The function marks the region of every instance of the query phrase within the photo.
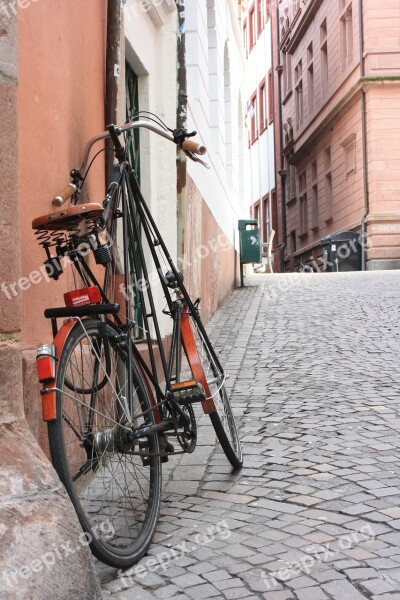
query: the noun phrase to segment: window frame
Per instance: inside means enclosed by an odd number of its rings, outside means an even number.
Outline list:
[[[296,97],[295,101],[296,119],[296,126],[298,130],[301,127],[304,121],[304,97],[303,74],[303,70],[302,59],[300,59],[295,69],[295,87]]]
[[[272,124],[274,120],[274,104],[273,99],[274,101],[273,94],[273,76],[272,69],[270,69],[268,73],[268,124]]]
[[[257,19],[255,2],[254,1],[251,7],[250,7],[248,15],[249,31],[249,55],[254,47],[256,43],[257,37]]]
[[[340,21],[340,38],[341,60],[342,69],[345,70],[352,64],[354,55],[354,42],[353,19],[353,9],[352,0],[340,0],[340,13],[339,17]]]
[[[312,217],[311,222],[311,229],[316,232],[319,228],[319,199],[318,176],[318,160],[317,158],[312,162],[311,169],[312,174],[311,179],[311,213]]]
[[[258,107],[259,113],[259,134],[263,133],[268,125],[268,119],[267,112],[268,108],[267,99],[267,92],[266,77],[264,77],[259,86],[258,93],[259,91],[259,103]]]
[[[320,27],[320,59],[321,63],[320,67],[321,87],[321,91],[322,97],[326,97],[328,93],[329,87],[329,68],[328,45],[328,36],[327,19],[325,18],[322,23]]]
[[[315,87],[314,64],[314,56],[313,43],[311,42],[307,49],[307,92],[308,110],[310,117],[314,111],[315,107]]]
[[[259,130],[258,115],[258,98],[257,89],[253,93],[250,98],[250,102],[253,106],[254,111],[254,115],[252,115],[250,122],[250,145],[254,144],[257,139],[258,139],[259,135],[258,128]]]
[[[308,233],[308,207],[307,184],[307,170],[306,168],[300,173],[299,178],[299,236],[300,238],[305,237]]]
[[[325,223],[331,222],[333,218],[333,189],[332,166],[332,149],[330,145],[324,149],[325,171]]]

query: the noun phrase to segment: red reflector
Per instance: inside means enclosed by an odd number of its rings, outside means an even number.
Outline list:
[[[37,368],[39,380],[40,383],[43,383],[51,381],[55,379],[55,359],[51,356],[37,357]]]
[[[99,303],[101,300],[101,296],[98,287],[94,286],[76,290],[64,294],[64,300],[67,307],[81,306]]]
[[[56,392],[52,391],[46,392],[46,387],[42,392],[42,416],[44,421],[47,422],[56,420]]]

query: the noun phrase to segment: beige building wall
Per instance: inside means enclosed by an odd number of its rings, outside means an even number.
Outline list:
[[[64,187],[69,174],[70,162],[79,143],[79,134],[91,126],[96,117],[91,83],[103,92],[103,74],[91,63],[104,53],[104,35],[98,36],[91,24],[97,17],[102,27],[105,15],[98,0],[89,0],[83,10],[79,0],[68,2],[68,10],[60,0],[49,3],[35,2],[2,3],[0,9],[0,111],[3,126],[0,142],[0,171],[2,184],[0,192],[1,248],[0,351],[0,467],[1,475],[0,498],[2,507],[0,519],[0,597],[5,600],[80,598],[84,600],[98,599],[101,595],[88,548],[79,545],[80,525],[69,499],[53,468],[38,444],[39,432],[40,397],[32,349],[37,342],[51,339],[51,330],[42,316],[44,306],[55,298],[47,285],[38,283],[37,272],[43,261],[31,229],[31,217],[51,210],[51,198],[55,190]],[[68,557],[58,558],[52,551],[71,543],[77,550]],[[86,61],[87,77],[78,78],[70,66],[75,62],[79,65]],[[94,114],[82,124],[85,104]],[[50,568],[45,568],[44,559],[50,553],[55,557]],[[81,89],[88,85],[86,98]]]
[[[365,232],[368,237],[367,249],[364,257],[367,269],[400,267],[399,143],[400,125],[400,55],[399,48],[400,24],[400,3],[388,0],[384,12],[378,0],[334,0],[294,2],[284,0],[279,3],[280,14],[281,54],[279,70],[283,101],[282,106],[286,161],[285,178],[287,197],[286,209],[287,229],[286,268],[295,271],[302,263],[322,267],[320,239],[341,231]]]

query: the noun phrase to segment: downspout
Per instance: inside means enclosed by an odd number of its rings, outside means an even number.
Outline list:
[[[186,128],[187,118],[187,106],[188,102],[187,89],[186,50],[185,21],[185,0],[176,0],[178,15],[177,63],[177,80],[178,92],[177,123],[177,129]],[[185,207],[185,197],[187,177],[187,158],[185,154],[182,150],[178,150],[177,161],[177,256],[183,263],[184,255]]]
[[[284,162],[283,147],[283,125],[282,96],[282,77],[280,73],[279,77],[278,88],[279,116],[279,124],[278,124],[280,139],[280,170],[281,186],[282,208],[282,228],[283,242],[279,245],[280,253],[280,269],[281,273],[285,273],[285,252],[287,245],[287,226],[286,203],[286,192],[285,177],[288,177],[288,173],[285,175],[282,174],[285,166]],[[280,38],[279,15],[279,4],[277,4],[276,12],[277,42],[278,54],[280,51]]]
[[[106,67],[105,114],[105,126],[112,124],[117,124],[118,114],[119,79],[121,64],[121,51],[122,1],[108,0],[107,13],[107,34],[106,57]],[[111,152],[106,152],[106,186],[110,181],[114,157]]]
[[[362,242],[362,271],[366,271],[367,244],[366,243],[366,219],[369,213],[369,190],[368,167],[367,144],[367,121],[366,98],[366,91],[361,87],[360,94],[361,94],[362,128],[363,159],[364,189],[364,196],[365,200],[364,211],[361,222]],[[364,41],[363,0],[359,0],[359,15],[360,49],[360,76],[362,80],[365,76]]]

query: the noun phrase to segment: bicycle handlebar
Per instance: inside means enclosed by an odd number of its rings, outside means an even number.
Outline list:
[[[172,142],[177,143],[172,133],[164,129],[149,121],[143,120],[136,120],[115,128],[118,135],[134,129],[144,128],[149,130]],[[83,179],[86,176],[89,163],[89,159],[92,148],[97,142],[111,138],[109,131],[104,131],[89,140],[85,147],[80,173]],[[188,155],[191,159],[196,161],[196,157],[191,155],[204,155],[207,151],[205,146],[193,140],[186,140],[178,144]],[[65,202],[75,193],[78,191],[76,184],[70,183],[60,194],[54,197],[52,202],[54,206],[60,207]],[[202,165],[207,166],[202,161],[198,160]]]
[[[59,207],[60,207],[68,200],[77,192],[77,187],[74,183],[70,183],[63,189],[61,193],[53,198],[52,202],[54,206]]]
[[[182,149],[188,152],[191,152],[195,154],[202,155],[206,154],[207,150],[205,146],[193,140],[185,140],[181,145]]]

